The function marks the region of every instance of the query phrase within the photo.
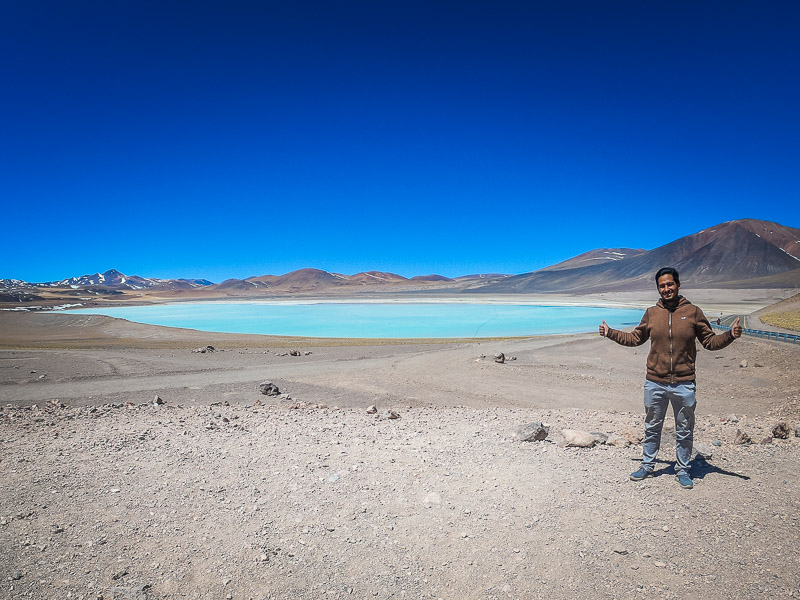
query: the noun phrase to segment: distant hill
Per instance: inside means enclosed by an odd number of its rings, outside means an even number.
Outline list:
[[[800,285],[800,230],[765,221],[745,219],[727,222],[685,237],[649,251],[634,251],[629,255],[616,260],[569,268],[570,264],[580,264],[587,255],[601,256],[606,250],[592,251],[560,264],[568,268],[547,268],[474,287],[470,291],[492,293],[571,292],[579,293],[631,289],[647,289],[653,285],[652,276],[662,266],[673,266],[680,272],[682,285],[689,284],[696,287],[792,287]]]
[[[44,283],[31,283],[10,279],[0,279],[0,301],[7,302],[40,300],[39,294],[45,294],[48,299],[74,297],[81,293],[119,297],[130,292],[157,291],[160,297],[199,298],[304,294],[349,293],[368,291],[392,292],[413,291],[515,294],[520,293],[584,293],[652,288],[654,273],[663,266],[674,266],[681,274],[681,284],[709,288],[767,288],[800,287],[800,229],[751,218],[727,222],[681,238],[655,249],[605,248],[588,251],[562,262],[533,272],[515,275],[493,273],[467,275],[451,278],[435,274],[409,277],[382,271],[367,271],[348,275],[312,268],[299,269],[283,275],[264,275],[240,279],[229,279],[217,284],[204,279],[156,279],[124,274],[114,269],[99,273]]]

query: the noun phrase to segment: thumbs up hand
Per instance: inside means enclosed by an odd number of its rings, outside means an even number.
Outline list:
[[[600,324],[599,329],[599,334],[604,337],[607,337],[609,332],[610,328],[603,319],[601,326]]]
[[[742,328],[740,324],[740,319],[741,318],[737,317],[733,324],[732,323],[731,332],[734,338],[739,338],[742,334]]]

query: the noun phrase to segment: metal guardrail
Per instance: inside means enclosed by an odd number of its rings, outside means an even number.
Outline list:
[[[783,333],[771,331],[767,331],[743,328],[742,332],[743,334],[764,339],[770,339],[778,341],[783,341],[794,344],[800,344],[800,335]],[[712,322],[712,328],[724,330],[730,330],[730,326],[718,325]]]

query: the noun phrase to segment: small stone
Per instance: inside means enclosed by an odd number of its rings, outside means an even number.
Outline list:
[[[431,506],[437,506],[441,505],[441,498],[439,494],[435,492],[429,492],[423,500],[423,504]]]
[[[596,438],[588,431],[568,429],[563,429],[562,434],[564,437],[566,447],[582,447],[584,448],[593,447],[597,442]]]
[[[332,473],[328,478],[328,482],[335,483],[339,481],[339,475],[335,473]]]
[[[655,561],[653,565],[659,568],[664,568],[667,566],[666,563],[665,563],[661,561]]]
[[[739,419],[737,415],[733,414],[730,414],[726,419],[727,422],[734,423],[738,423],[739,421]]]
[[[11,580],[16,581],[22,579],[23,575],[20,571],[14,571],[10,577]]]
[[[739,366],[741,368],[747,368],[748,364],[748,361],[746,360],[742,360]]]
[[[164,404],[164,400],[158,395],[155,395],[155,396],[152,401],[153,405],[162,405]]]
[[[542,441],[546,439],[549,433],[549,426],[546,425],[538,421],[533,422],[519,427],[514,431],[513,436],[515,438],[525,442]]]
[[[697,455],[703,457],[704,459],[708,459],[712,458],[713,454],[713,446],[708,444],[704,442],[697,442],[693,444],[693,449]]]
[[[626,555],[630,552],[627,549],[623,548],[614,548],[613,551],[613,553],[622,555]]]
[[[620,433],[626,439],[633,445],[637,445],[641,443],[643,439],[643,432],[640,430],[631,428],[627,428]]]
[[[382,413],[382,418],[387,419],[396,419],[400,418],[399,414],[396,412],[392,410],[387,410]]]
[[[367,409],[367,414],[376,414],[378,411],[377,407],[374,405],[370,405]]]
[[[280,396],[280,391],[277,385],[276,385],[270,381],[265,381],[258,385],[260,390],[263,395],[274,396]]]
[[[299,356],[302,354],[297,350],[290,350],[289,353],[290,356]]]
[[[740,430],[737,430],[733,443],[736,445],[746,445],[751,443],[752,441],[751,437],[747,433]]]
[[[760,441],[760,445],[768,445],[773,443],[773,438],[772,436],[768,436],[766,437]]]
[[[722,442],[721,441],[717,439],[712,442],[712,445],[716,447],[720,447],[722,446]]]
[[[798,424],[795,428],[794,432],[794,436],[796,437],[800,437],[800,424]]]
[[[624,437],[620,435],[612,433],[608,437],[606,441],[607,445],[618,447],[626,447],[632,444],[630,441]]]
[[[593,431],[589,433],[595,438],[597,444],[606,444],[609,437],[609,435],[602,432]]]
[[[494,360],[496,363],[503,364],[505,361],[505,357],[504,353],[499,353],[494,355]]]
[[[788,439],[790,433],[790,429],[787,423],[783,422],[779,422],[772,430],[772,436],[775,438],[784,439]]]

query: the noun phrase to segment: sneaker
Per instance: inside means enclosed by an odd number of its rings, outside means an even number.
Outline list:
[[[652,475],[652,472],[643,467],[638,470],[630,475],[630,480],[635,481],[640,481]]]
[[[678,481],[682,488],[687,489],[693,489],[693,484],[692,480],[687,473],[681,473],[676,476],[677,481]]]

